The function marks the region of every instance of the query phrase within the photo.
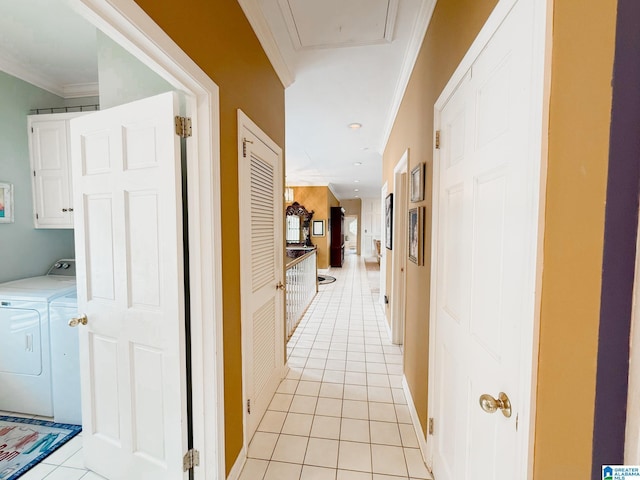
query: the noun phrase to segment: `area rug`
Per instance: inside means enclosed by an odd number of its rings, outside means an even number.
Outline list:
[[[318,283],[319,285],[323,285],[332,283],[336,281],[336,278],[332,276],[326,275],[318,275]]]
[[[81,426],[64,424],[40,420],[6,416],[0,416],[0,480],[14,480],[36,465],[75,436],[82,430]]]

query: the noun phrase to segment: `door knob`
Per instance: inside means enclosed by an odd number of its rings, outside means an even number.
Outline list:
[[[479,403],[482,409],[486,412],[491,414],[496,412],[499,408],[501,410],[503,415],[507,418],[511,417],[512,411],[511,404],[509,398],[504,392],[500,392],[497,400],[489,394],[482,394],[479,399]]]
[[[79,325],[79,324],[86,325],[87,325],[88,321],[87,315],[83,314],[78,317],[71,318],[67,324],[71,327],[75,327]]]
[[[285,290],[286,287],[285,286],[282,282],[278,282],[277,286],[276,284],[276,289],[283,290]]]

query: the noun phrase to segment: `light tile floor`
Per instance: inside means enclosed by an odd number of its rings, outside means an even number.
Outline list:
[[[240,480],[403,480],[431,479],[421,457],[402,387],[402,350],[390,343],[377,293],[371,294],[363,259],[349,254],[342,269],[332,269],[327,273],[338,278],[335,283],[321,286],[318,294],[288,344],[290,370],[287,378],[282,381],[251,443],[247,461]],[[105,480],[82,467],[81,433],[23,476],[19,480]]]
[[[82,432],[81,432],[37,465],[18,478],[22,480],[104,480],[104,478],[84,468],[82,456]],[[0,411],[0,415],[17,416],[27,418],[31,418],[51,421],[51,418]]]
[[[290,370],[286,379],[282,381],[249,447],[248,458],[239,480],[404,480],[431,479],[422,458],[402,387],[402,350],[390,343],[382,309],[378,302],[379,293],[371,294],[363,259],[349,254],[342,269],[332,269],[327,273],[338,278],[335,283],[320,286],[320,290],[288,344]]]

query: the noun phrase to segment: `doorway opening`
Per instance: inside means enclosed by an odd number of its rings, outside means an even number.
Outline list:
[[[358,217],[355,215],[347,215],[344,217],[345,231],[345,255],[357,255],[357,248],[360,240],[358,233]]]
[[[193,136],[184,141],[187,147],[184,172],[189,189],[182,205],[188,204],[189,218],[184,217],[185,241],[190,256],[184,257],[182,252],[174,252],[175,260],[183,271],[190,286],[187,305],[194,340],[190,353],[185,353],[179,361],[183,367],[180,374],[185,382],[192,379],[193,393],[192,411],[195,425],[192,442],[201,453],[202,460],[194,478],[220,477],[224,475],[224,446],[222,388],[222,363],[220,223],[220,200],[212,193],[219,190],[219,139],[216,133],[219,129],[218,88],[133,1],[106,1],[82,0],[78,6],[78,13],[179,92],[183,100],[180,114],[190,117],[196,127]],[[185,444],[184,451],[172,452],[172,456],[181,458],[189,446]],[[190,360],[193,365],[189,376],[185,366]],[[175,225],[176,234],[181,235],[182,225]],[[178,173],[182,170],[179,158],[175,166]],[[85,271],[77,273],[79,277],[88,275]],[[204,318],[216,320],[205,323]]]

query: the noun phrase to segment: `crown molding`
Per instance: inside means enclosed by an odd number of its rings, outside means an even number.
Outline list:
[[[99,95],[98,83],[73,84],[69,85],[61,85],[51,81],[50,79],[36,71],[28,68],[21,64],[5,57],[0,57],[0,70],[10,75],[53,94],[63,98],[78,98]]]
[[[238,0],[241,7],[256,35],[261,45],[285,89],[292,84],[295,78],[285,59],[280,50],[257,0]]]
[[[45,77],[17,62],[5,57],[0,57],[0,70],[8,74],[35,86],[45,90],[58,96],[63,97],[63,88],[59,85]]]
[[[400,73],[393,96],[392,104],[386,116],[386,120],[381,143],[379,149],[379,153],[383,154],[390,136],[397,115],[409,81],[412,73],[425,36],[435,8],[437,0],[423,0],[414,25],[409,43],[405,53]]]

